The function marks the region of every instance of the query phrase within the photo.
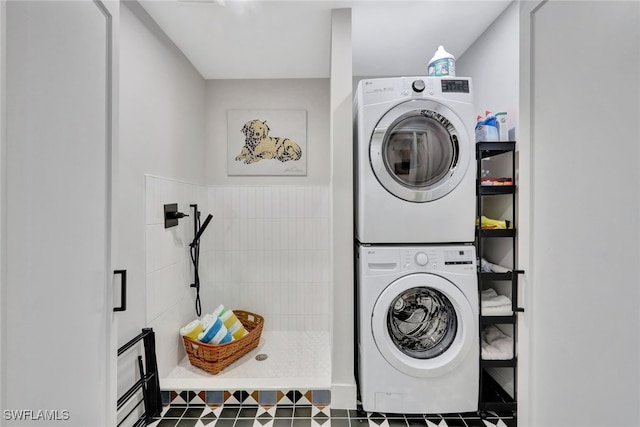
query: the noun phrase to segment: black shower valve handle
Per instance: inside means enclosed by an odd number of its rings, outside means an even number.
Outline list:
[[[178,211],[178,205],[176,202],[171,204],[164,204],[164,225],[165,229],[168,228],[173,227],[178,225],[178,220],[185,217],[190,216],[186,214]]]
[[[185,217],[186,217],[190,216],[181,212],[167,212],[165,216],[169,219],[179,219]]]

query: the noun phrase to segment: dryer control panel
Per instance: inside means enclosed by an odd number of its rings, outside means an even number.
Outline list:
[[[468,78],[460,78],[424,77],[416,77],[414,78],[403,78],[402,81],[401,95],[414,98],[433,97],[446,96],[449,100],[459,96],[466,97],[470,96],[471,87],[471,80]]]
[[[441,86],[442,92],[450,92],[469,93],[469,80],[465,79],[441,79]]]
[[[364,79],[359,82],[357,93],[359,98],[358,103],[365,105],[377,104],[382,102],[395,101],[405,99],[417,99],[421,98],[434,99],[444,99],[448,101],[455,101],[473,103],[472,89],[472,79],[468,77],[448,77],[415,76],[411,77],[402,77],[371,79]]]

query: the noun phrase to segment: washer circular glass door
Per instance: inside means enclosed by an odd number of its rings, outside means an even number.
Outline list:
[[[414,377],[431,377],[441,375],[454,369],[467,355],[474,341],[476,319],[470,304],[462,292],[451,282],[438,275],[423,273],[415,273],[403,277],[391,283],[381,294],[375,303],[372,315],[372,333],[377,347],[387,362],[401,372]]]
[[[370,144],[370,160],[376,178],[385,189],[397,197],[410,202],[429,202],[443,197],[454,189],[461,181],[467,171],[471,157],[468,131],[456,114],[444,105],[430,100],[411,100],[398,105],[389,111],[380,119],[373,132]]]

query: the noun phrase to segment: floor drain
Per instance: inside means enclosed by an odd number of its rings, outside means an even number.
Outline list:
[[[263,361],[267,359],[268,357],[268,355],[266,354],[259,354],[255,356],[255,360],[259,361]]]

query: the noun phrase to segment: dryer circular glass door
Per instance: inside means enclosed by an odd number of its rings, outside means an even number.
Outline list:
[[[376,125],[370,141],[370,160],[375,176],[383,187],[393,195],[409,202],[427,202],[439,199],[454,190],[461,181],[469,167],[472,145],[469,140],[470,136],[464,124],[453,111],[441,104],[430,100],[411,100],[398,105],[387,112]]]
[[[470,303],[461,291],[453,283],[438,275],[425,273],[415,273],[400,278],[388,285],[378,298],[374,306],[371,325],[374,340],[378,349],[388,363],[401,372],[414,377],[428,377],[439,376],[452,370],[464,360],[473,344],[477,321]]]

